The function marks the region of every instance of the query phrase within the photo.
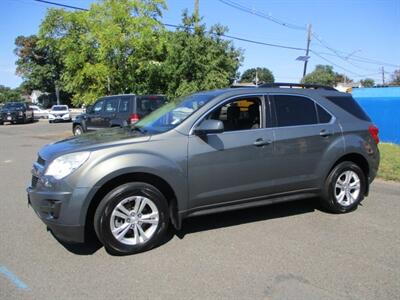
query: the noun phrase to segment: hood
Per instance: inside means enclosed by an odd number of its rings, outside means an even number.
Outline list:
[[[39,152],[39,154],[44,160],[49,161],[61,155],[74,152],[85,151],[94,151],[108,147],[112,147],[132,143],[146,142],[150,139],[150,135],[144,134],[130,128],[131,127],[121,128],[112,128],[90,133],[86,133],[76,137],[73,137],[44,146]]]

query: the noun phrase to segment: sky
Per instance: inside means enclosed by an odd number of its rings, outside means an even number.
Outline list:
[[[388,80],[395,69],[400,69],[400,0],[222,0],[199,0],[199,8],[203,23],[209,27],[218,23],[228,27],[230,35],[261,42],[301,48],[306,48],[307,32],[303,30],[292,29],[272,21],[269,18],[302,27],[311,24],[313,33],[310,48],[315,52],[311,52],[307,72],[312,71],[317,64],[332,64],[335,71],[346,75],[356,81],[367,77],[372,78],[378,83],[382,82],[381,70],[383,65],[385,73],[385,80]],[[0,0],[0,85],[16,88],[23,80],[15,74],[14,40],[17,36],[36,34],[48,8],[53,6],[29,0]],[[234,45],[244,51],[244,60],[239,70],[241,72],[252,67],[266,67],[272,71],[277,82],[298,82],[302,76],[303,62],[296,60],[297,56],[305,55],[305,51],[301,51],[271,47],[235,40]],[[180,24],[182,11],[186,9],[193,12],[194,0],[166,0],[168,9],[163,12],[163,23]],[[87,0],[51,0],[59,3],[88,8],[93,1]],[[267,17],[263,18],[227,5],[224,1],[239,4]],[[376,64],[361,62],[362,58],[373,59]]]

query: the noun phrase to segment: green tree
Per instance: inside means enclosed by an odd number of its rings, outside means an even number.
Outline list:
[[[367,88],[368,87],[373,87],[375,85],[375,81],[374,80],[370,78],[367,78],[363,80],[360,80],[360,82],[362,86]]]
[[[391,85],[400,86],[400,69],[397,70],[396,69],[392,75]]]
[[[23,99],[22,100],[21,90],[18,88],[14,89],[1,85],[0,86],[0,103],[2,103],[12,101],[22,101]]]
[[[166,49],[167,53],[166,58],[162,65],[163,72],[162,73],[166,81],[167,91],[167,95],[172,98],[203,90],[207,90],[227,87],[234,81],[239,66],[242,59],[242,52],[234,47],[231,42],[223,39],[222,34],[226,33],[226,28],[220,25],[215,25],[207,32],[205,25],[198,22],[196,16],[189,16],[186,10],[183,14],[182,27],[173,32],[168,33],[167,44]]]
[[[254,82],[255,84],[256,78],[256,74],[257,72],[258,82],[270,83],[273,83],[275,80],[272,72],[267,68],[252,68],[245,71],[244,71],[240,79],[241,82]]]
[[[315,70],[305,76],[301,81],[302,83],[309,84],[318,84],[330,86],[334,86],[337,82],[337,75],[338,74],[333,71],[333,67],[328,65],[316,65]]]
[[[52,43],[41,41],[39,37],[35,35],[29,36],[18,36],[15,41],[15,45],[16,47],[14,51],[18,58],[16,62],[17,67],[16,71],[23,79],[22,90],[28,93],[35,89],[49,93],[55,100],[56,86],[57,84],[62,91],[60,84],[60,79],[63,67],[60,57],[57,50]],[[65,100],[69,98],[69,95],[61,92],[61,96]]]
[[[62,55],[64,67],[61,79],[66,90],[74,94],[73,99],[74,104],[91,103],[101,95],[110,94],[132,92],[136,93],[159,92],[161,88],[152,82],[159,70],[159,62],[164,56],[163,28],[158,19],[161,15],[161,9],[166,7],[162,0],[150,0],[146,1],[130,0],[115,1],[111,0],[105,0],[91,6],[90,11],[68,12],[60,9],[50,10],[40,28],[39,37],[46,43],[53,43]],[[147,82],[143,84],[144,77]]]

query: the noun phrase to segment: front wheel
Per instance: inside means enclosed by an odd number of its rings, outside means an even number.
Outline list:
[[[328,210],[334,213],[345,213],[354,210],[359,204],[363,200],[367,186],[366,176],[360,167],[356,164],[349,161],[345,161],[335,166],[330,173],[326,180],[322,201],[322,205]]]
[[[81,125],[77,125],[73,127],[73,134],[76,136],[81,135],[83,133],[83,129]]]
[[[100,203],[96,211],[94,218],[94,225],[97,236],[110,254],[124,255],[142,252],[151,249],[160,243],[166,232],[169,222],[168,208],[167,201],[161,192],[153,186],[146,183],[136,182],[134,183],[126,183],[116,188],[107,194]]]

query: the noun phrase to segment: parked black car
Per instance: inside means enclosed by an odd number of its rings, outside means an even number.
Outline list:
[[[145,116],[161,106],[167,101],[166,96],[156,95],[142,95],[126,94],[124,95],[115,95],[103,97],[97,100],[92,106],[88,106],[85,113],[77,116],[73,122],[72,130],[74,135],[78,135],[91,130],[97,130],[102,128],[117,127],[122,127],[126,125],[135,123]]]
[[[33,109],[31,109],[27,103],[21,102],[8,102],[1,108],[0,113],[0,125],[4,125],[2,124],[6,122],[15,123],[20,123],[33,122],[34,120],[34,116]]]

